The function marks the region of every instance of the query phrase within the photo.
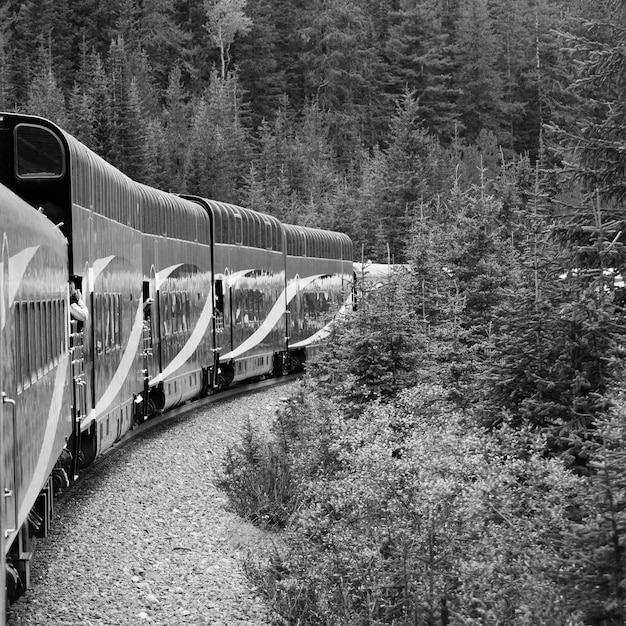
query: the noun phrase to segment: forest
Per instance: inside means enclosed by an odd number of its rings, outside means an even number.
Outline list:
[[[166,190],[198,194],[273,214],[284,221],[344,231],[354,239],[356,260],[397,264],[385,286],[370,293],[365,285],[355,315],[334,330],[333,341],[310,367],[294,398],[286,399],[271,433],[244,432],[240,446],[229,450],[219,482],[240,514],[281,534],[274,553],[249,560],[248,572],[285,624],[614,626],[626,624],[626,426],[624,357],[626,146],[626,4],[621,0],[211,0],[4,0],[0,6],[0,110],[18,110],[51,118],[134,179]]]

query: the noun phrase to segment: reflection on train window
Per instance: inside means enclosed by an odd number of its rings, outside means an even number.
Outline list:
[[[267,218],[264,225],[265,227],[265,249],[272,249],[273,242],[272,241],[272,224]]]
[[[24,382],[22,373],[26,370],[25,361],[27,359],[26,340],[26,334],[22,327],[23,322],[22,303],[16,301],[15,308],[15,317],[16,349],[16,365],[15,363],[17,378],[17,392],[20,393],[22,391]]]
[[[16,302],[14,322],[15,330],[15,370],[18,395],[48,373],[58,363],[66,348],[65,337],[66,324],[65,311],[65,300],[58,299],[35,302]]]
[[[243,243],[243,232],[242,217],[239,215],[235,215],[235,224],[234,239],[233,243],[240,245]]]
[[[42,333],[42,325],[41,302],[34,303],[35,315],[35,327],[36,343],[35,350],[37,362],[36,361],[37,371],[37,378],[42,377],[44,366],[44,352],[43,348],[44,344]]]
[[[65,151],[59,139],[48,129],[30,124],[18,124],[15,129],[16,175],[20,178],[61,178],[65,172]]]
[[[182,333],[189,331],[191,322],[191,302],[189,292],[178,292],[163,293],[162,302],[162,314],[163,336]]]
[[[94,299],[95,309],[96,330],[95,346],[97,355],[106,354],[112,351],[117,350],[121,347],[121,326],[122,322],[121,317],[121,294],[96,294]]]

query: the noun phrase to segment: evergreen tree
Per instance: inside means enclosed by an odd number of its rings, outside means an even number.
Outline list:
[[[420,205],[431,198],[429,184],[432,165],[436,164],[437,143],[428,135],[420,120],[419,104],[413,93],[406,93],[398,104],[397,112],[392,120],[389,146],[385,153],[386,160],[383,184],[379,200],[385,239],[390,244],[392,257],[396,263],[404,263],[409,229],[413,219],[417,215]]]
[[[133,5],[126,0],[108,0],[104,2],[97,0],[70,0],[72,7],[70,19],[74,32],[81,38],[85,39],[90,50],[91,49],[103,59],[108,52],[111,42],[120,35],[124,36],[120,29],[124,24],[133,22]]]
[[[149,149],[153,152],[158,151],[159,145],[156,141],[151,145],[149,140],[156,140],[160,134],[155,132],[149,135],[148,130],[155,131],[155,127],[146,118],[143,112],[135,78],[133,77],[128,88],[127,98],[123,103],[121,119],[124,136],[123,150],[121,156],[123,165],[122,169],[130,177],[140,182],[145,182],[154,176],[157,165],[157,158],[150,164],[148,154]],[[152,175],[148,172],[153,169]]]
[[[496,70],[498,46],[494,31],[494,24],[489,9],[488,0],[460,0],[460,12],[457,24],[456,41],[457,53],[456,57],[457,67],[455,74],[454,86],[461,91],[458,103],[460,118],[463,125],[463,136],[472,142],[483,128],[493,130],[498,137],[503,126],[502,95],[502,78]]]
[[[411,275],[407,272],[390,273],[389,278],[382,286],[375,286],[369,283],[366,277],[356,276],[360,286],[359,305],[355,314],[335,329],[323,353],[310,367],[320,389],[327,390],[341,407],[344,415],[355,417],[360,414],[366,404],[379,399],[387,402],[415,379],[415,364],[418,358],[413,337],[415,332],[414,304],[410,293]]]
[[[235,203],[240,203],[240,189],[249,169],[249,148],[247,132],[243,124],[244,107],[237,77],[231,74],[223,81],[214,71],[212,83],[194,107],[189,145],[185,162],[185,188],[188,192]]]
[[[150,119],[145,126],[145,135],[143,138],[143,155],[145,158],[145,170],[142,176],[141,181],[151,186],[165,190],[172,190],[170,171],[167,169],[168,149],[166,134],[163,128],[158,120]],[[178,191],[182,186],[178,186],[174,188]]]
[[[567,45],[574,55],[578,72],[570,88],[580,96],[579,102],[584,106],[569,126],[558,129],[563,158],[575,179],[583,184],[585,189],[593,194],[599,190],[603,200],[620,204],[626,197],[626,168],[624,154],[626,143],[626,50],[626,7],[622,1],[604,0],[596,5],[587,19],[580,24],[578,32],[571,32],[563,35]]]
[[[189,139],[189,112],[190,108],[187,94],[182,83],[182,72],[180,67],[176,65],[170,73],[168,89],[167,88],[164,115],[164,138],[165,160],[164,167],[166,178],[166,188],[173,190],[183,189],[185,155]]]
[[[626,579],[626,564],[624,560],[624,544],[626,532],[626,452],[626,441],[624,400],[623,395],[614,397],[613,408],[608,414],[598,417],[596,437],[583,443],[591,472],[579,494],[576,502],[578,515],[571,522],[570,532],[565,538],[570,544],[573,557],[565,563],[567,575],[567,599],[579,612],[585,624],[621,626],[626,622],[624,603],[624,583]]]
[[[40,65],[48,62],[55,74],[57,83],[60,89],[68,88],[72,85],[74,56],[78,52],[76,34],[72,27],[71,13],[68,4],[68,0],[28,0],[19,4],[19,9],[12,18],[12,25],[14,32],[12,39],[13,58],[17,61],[15,68],[18,72],[31,69],[38,73]],[[27,72],[21,80],[32,81],[32,76]],[[42,46],[47,47],[42,57]]]
[[[321,110],[329,113],[331,142],[343,166],[348,168],[353,154],[361,146],[362,128],[369,127],[370,110],[367,105],[374,97],[370,87],[376,82],[371,70],[375,67],[376,54],[369,33],[369,23],[359,3],[354,0],[338,0],[331,2],[316,0],[301,15],[300,36],[305,45],[299,57],[299,67],[304,77],[304,100],[317,103]]]
[[[385,193],[386,157],[379,149],[374,149],[371,155],[366,155],[360,167],[360,178],[355,181],[355,190],[353,194],[354,209],[352,213],[352,226],[350,232],[353,239],[354,248],[361,256],[361,261],[384,262],[387,255],[381,255],[380,245],[388,243],[387,234],[383,227],[384,217],[380,209],[380,203]]]
[[[13,104],[12,87],[10,80],[11,72],[10,41],[10,33],[8,20],[9,8],[8,4],[0,8],[0,110],[7,110],[11,109]]]
[[[131,54],[143,53],[149,64],[151,73],[162,89],[166,87],[169,73],[173,65],[186,55],[190,41],[190,35],[182,30],[176,22],[175,17],[174,0],[125,0],[122,6],[117,23],[117,32],[122,38]]]
[[[104,157],[121,170],[125,171],[126,164],[124,159],[126,138],[125,134],[126,124],[125,116],[128,102],[128,89],[130,82],[130,78],[128,70],[128,56],[123,38],[119,35],[111,44],[107,61],[107,81],[110,92],[110,120],[108,124],[111,134],[108,143],[103,145],[103,149],[109,148],[110,152],[105,152]]]
[[[285,78],[285,68],[281,66],[278,58],[279,36],[275,14],[275,2],[268,0],[248,1],[247,12],[252,22],[250,32],[233,42],[232,58],[238,69],[241,82],[251,104],[252,128],[258,129],[263,121],[272,119],[281,106],[281,97],[288,89]]]
[[[508,292],[516,287],[515,252],[512,248],[508,225],[502,217],[502,203],[489,192],[487,180],[483,177],[480,184],[463,191],[457,184],[445,199],[450,236],[443,263],[447,271],[454,280],[457,293],[456,299],[459,303],[457,340],[450,352],[452,381],[463,403],[472,403],[475,399],[475,382],[484,368],[492,365],[492,339],[499,331],[498,309],[507,301]]]
[[[392,14],[393,21],[390,27],[390,35],[386,43],[385,55],[391,67],[386,73],[389,81],[388,92],[394,98],[398,98],[407,89],[413,91],[419,101],[421,118],[426,129],[444,140],[450,140],[454,133],[454,127],[457,120],[456,101],[460,94],[459,90],[452,87],[453,60],[453,52],[450,35],[443,30],[443,7],[441,2],[432,2],[423,0],[418,2],[402,3],[400,9]]]
[[[58,84],[53,69],[49,49],[42,46],[40,53],[42,60],[41,66],[35,74],[28,90],[27,112],[31,114],[46,117],[64,128],[67,124],[65,98],[61,89]]]
[[[80,62],[68,103],[68,131],[89,147],[98,153],[98,144],[95,131],[97,122],[96,117],[96,100],[94,90],[94,82],[97,70],[94,63],[94,55],[88,52],[86,40],[83,38],[80,50]]]
[[[108,159],[114,151],[113,146],[116,136],[114,130],[115,121],[113,113],[112,91],[106,69],[99,54],[91,53],[88,59],[89,70],[86,74],[90,77],[91,85],[83,87],[85,91],[93,99],[95,116],[94,133],[94,144],[92,148],[103,158]]]

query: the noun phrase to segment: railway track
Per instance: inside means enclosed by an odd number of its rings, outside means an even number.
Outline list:
[[[225,449],[239,442],[242,429],[249,423],[255,428],[268,429],[281,401],[298,376],[245,385],[189,404],[143,424],[87,469],[76,484],[60,496],[50,535],[39,543],[33,567],[32,588],[8,611],[9,626],[54,624],[78,626],[97,626],[141,623],[178,626],[182,624],[271,625],[271,613],[250,587],[241,565],[250,552],[258,554],[274,537],[249,525],[229,509],[226,497],[213,486],[213,478],[219,472]]]

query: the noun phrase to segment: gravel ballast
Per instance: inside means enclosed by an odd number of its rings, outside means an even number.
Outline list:
[[[226,496],[212,484],[227,448],[240,442],[242,430],[249,420],[253,426],[266,429],[271,422],[283,396],[288,395],[292,384],[214,403],[174,419],[104,457],[85,471],[77,483],[59,497],[49,537],[38,542],[32,573],[32,587],[9,611],[8,626],[29,625],[46,626],[53,625],[92,626],[133,624],[178,625],[272,625],[271,612],[246,579],[242,565],[248,553],[259,554],[274,538],[244,521],[229,509]]]

